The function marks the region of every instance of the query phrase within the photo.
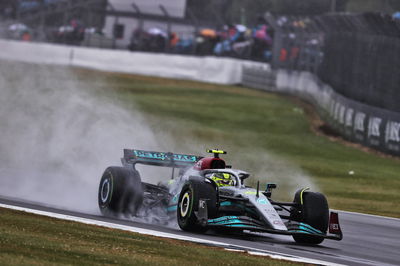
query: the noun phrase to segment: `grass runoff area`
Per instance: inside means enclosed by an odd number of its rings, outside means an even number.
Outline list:
[[[153,237],[117,230],[104,228],[50,218],[42,216],[0,208],[0,265],[43,265],[66,264],[93,265],[103,264],[112,265],[295,265],[299,264],[257,256],[253,256],[243,253],[226,251],[220,248],[214,248],[182,241]]]
[[[178,146],[183,148],[178,151],[186,151],[185,143],[196,143],[203,148],[222,148],[228,150],[227,163],[233,162],[235,167],[253,172],[261,169],[266,172],[257,175],[268,175],[269,168],[278,176],[283,172],[296,187],[303,187],[303,179],[296,179],[296,171],[286,171],[293,165],[305,175],[309,176],[312,183],[316,185],[320,191],[326,194],[331,208],[342,210],[395,217],[400,217],[400,160],[358,147],[318,133],[314,125],[316,115],[309,106],[293,98],[236,86],[227,86],[124,74],[102,73],[113,96],[121,100],[126,105],[141,109],[156,132],[166,132],[180,140]],[[83,78],[96,78],[97,72],[80,70],[76,72]],[[266,159],[264,154],[274,154]],[[292,191],[291,196],[284,199],[292,201]],[[202,154],[204,151],[191,151]],[[274,181],[280,185],[280,179]]]

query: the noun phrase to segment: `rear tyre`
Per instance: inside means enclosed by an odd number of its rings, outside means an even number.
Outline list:
[[[303,194],[303,200],[302,211],[299,215],[298,211],[293,210],[292,215],[293,220],[305,223],[319,230],[324,233],[326,233],[328,228],[329,222],[329,209],[328,204],[326,198],[323,194],[317,192],[313,192],[305,191]],[[304,234],[298,235],[293,235],[294,240],[299,243],[310,244],[318,244],[322,243],[324,239],[323,237]],[[297,192],[295,197],[294,202],[300,204],[301,204],[301,199]]]
[[[197,217],[195,213],[199,210],[199,199],[206,199],[208,218],[214,218],[217,213],[217,209],[216,205],[217,201],[217,193],[215,187],[210,183],[208,183],[203,180],[197,180],[193,179],[188,181],[183,187],[180,194],[178,202],[177,216],[178,224],[181,229],[185,231],[205,231],[207,228],[200,225]]]
[[[98,194],[98,203],[101,213],[106,216],[117,217],[121,215],[129,216],[130,215],[135,215],[137,211],[140,207],[143,201],[143,191],[139,173],[135,170],[122,167],[115,167],[113,166],[106,169],[103,174],[100,182]]]

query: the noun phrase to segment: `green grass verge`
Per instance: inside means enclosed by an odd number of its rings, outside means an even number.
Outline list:
[[[60,264],[93,265],[105,264],[110,265],[295,265],[293,263],[240,253],[226,251],[220,248],[213,248],[186,242],[147,236],[118,230],[104,228],[50,218],[42,216],[0,208],[0,265],[49,265]]]
[[[171,144],[165,146],[169,150],[200,153],[206,148],[225,148],[231,153],[226,156],[228,162],[233,162],[234,167],[244,169],[256,174],[252,181],[259,180],[276,182],[283,192],[276,193],[282,199],[291,200],[295,188],[308,184],[326,194],[331,208],[396,217],[400,217],[400,209],[397,204],[400,200],[400,168],[399,159],[385,157],[358,149],[316,134],[311,130],[310,119],[303,107],[288,97],[235,86],[225,86],[185,81],[121,74],[102,73],[108,88],[107,96],[118,99],[129,108],[141,110],[160,139],[169,139]],[[80,70],[76,72],[82,80],[96,80],[99,76],[98,72]]]

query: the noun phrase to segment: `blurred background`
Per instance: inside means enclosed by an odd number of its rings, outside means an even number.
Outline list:
[[[266,61],[271,60],[272,40],[277,27],[303,28],[317,17],[339,14],[348,17],[371,13],[377,14],[381,17],[389,19],[400,17],[400,1],[394,0],[233,0],[172,0],[166,1],[156,0],[3,0],[0,3],[1,36],[5,38],[76,45],[158,52],[232,56]]]

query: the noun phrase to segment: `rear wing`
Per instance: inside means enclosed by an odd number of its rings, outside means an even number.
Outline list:
[[[142,164],[158,166],[177,168],[185,168],[194,164],[199,160],[204,158],[200,156],[181,154],[177,154],[169,152],[146,151],[142,150],[128,149],[124,149],[124,156],[121,160],[123,165],[130,164],[134,165],[138,163]]]

